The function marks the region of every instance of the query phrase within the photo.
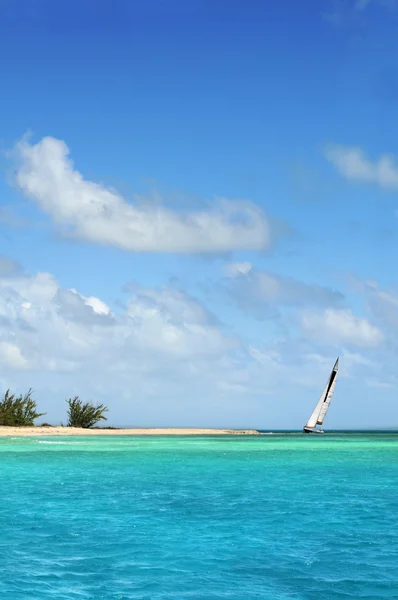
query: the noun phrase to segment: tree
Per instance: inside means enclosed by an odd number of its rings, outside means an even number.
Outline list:
[[[96,406],[89,402],[83,403],[79,396],[77,396],[66,401],[69,406],[68,411],[68,421],[67,426],[69,427],[92,428],[99,420],[108,420],[103,414],[109,410],[103,403]]]
[[[37,402],[31,398],[33,391],[31,388],[24,396],[21,395],[17,397],[13,394],[11,394],[9,388],[5,393],[3,400],[0,401],[0,425],[5,426],[34,426],[34,422],[37,418],[45,415],[47,413],[37,413]]]

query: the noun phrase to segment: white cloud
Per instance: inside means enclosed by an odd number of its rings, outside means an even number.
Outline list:
[[[11,278],[0,278],[0,369],[8,385],[18,392],[33,387],[40,396],[51,396],[43,408],[51,412],[53,403],[59,409],[65,397],[74,394],[105,401],[112,406],[113,422],[131,424],[138,404],[140,424],[195,424],[205,402],[208,408],[201,423],[211,420],[213,399],[218,396],[230,395],[232,389],[242,389],[247,382],[246,359],[239,339],[227,332],[214,316],[192,297],[180,290],[170,287],[147,289],[137,286],[133,287],[123,309],[117,314],[99,298],[92,296],[86,297],[75,290],[63,289],[51,274],[39,273]],[[170,417],[167,408],[170,404]]]
[[[297,307],[302,306],[326,306],[340,304],[344,298],[341,293],[335,290],[315,284],[308,284],[290,277],[284,277],[255,268],[249,263],[234,263],[227,265],[226,272],[228,277],[227,286],[228,293],[238,304],[244,310],[252,313],[259,318],[274,316],[277,309],[283,306]]]
[[[72,288],[69,291],[76,295],[78,298],[83,299],[85,305],[91,308],[96,314],[103,315],[112,315],[110,308],[102,301],[98,298],[92,296],[86,297],[78,293],[76,289]]]
[[[23,357],[21,349],[18,345],[13,343],[4,341],[0,341],[0,360],[7,366],[18,369],[24,369],[28,367],[28,361]]]
[[[228,265],[227,264],[226,271],[228,276],[232,278],[235,277],[242,275],[247,275],[252,269],[253,268],[251,263],[249,262],[244,262],[240,263],[232,263]]]
[[[325,156],[328,161],[332,163],[340,174],[347,179],[364,183],[371,183],[387,189],[398,190],[398,163],[396,159],[389,155],[382,155],[378,160],[371,162],[362,149],[357,147],[347,147],[336,145],[329,145],[325,150]]]
[[[152,290],[144,290],[139,288],[127,305],[127,314],[129,322],[133,323],[135,340],[140,346],[166,353],[170,356],[175,356],[183,360],[204,356],[217,356],[235,347],[237,343],[235,339],[226,337],[219,328],[213,324],[213,318],[201,305],[181,291],[168,288],[156,291]]]
[[[384,338],[383,332],[364,318],[357,317],[348,309],[337,309],[329,308],[321,312],[305,312],[301,318],[301,325],[304,331],[315,339],[324,340],[328,342],[339,344],[349,344],[361,347],[372,347],[376,346],[382,342]]]
[[[188,360],[203,356],[213,356],[237,347],[237,341],[223,333],[210,314],[201,305],[180,290],[166,287],[158,290],[144,289],[137,286],[121,314],[116,316],[103,301],[93,296],[87,298],[73,289],[69,290],[60,287],[52,275],[45,273],[39,273],[33,277],[27,276],[11,279],[0,279],[0,317],[3,321],[3,330],[0,339],[5,344],[4,348],[11,352],[10,341],[7,337],[11,325],[11,336],[24,351],[31,368],[46,370],[51,362],[51,369],[56,369],[57,359],[76,361],[75,368],[79,370],[79,361],[87,360],[95,365],[100,355],[110,355],[110,351],[122,351],[125,360],[130,352],[155,352],[162,358],[177,357],[181,360]]]
[[[116,310],[94,295],[84,295],[75,289],[63,289],[51,273],[0,278],[0,365],[2,390],[6,386],[21,394],[33,387],[41,409],[48,412],[46,420],[57,422],[65,416],[64,399],[77,393],[84,399],[107,402],[110,409],[110,425],[158,425],[290,427],[299,426],[310,411],[334,361],[336,334],[349,349],[352,344],[371,348],[381,335],[375,327],[345,311],[328,311],[318,314],[317,322],[306,313],[306,329],[295,335],[293,331],[282,339],[261,343],[257,340],[246,341],[233,335],[219,320],[194,298],[182,290],[169,286],[149,288],[131,284],[125,288],[128,295],[125,303]],[[341,368],[342,380],[364,369],[369,380],[386,381],[382,371],[368,357],[351,350],[343,350]],[[321,336],[332,345],[319,344]]]
[[[112,189],[85,179],[74,167],[69,157],[69,149],[63,141],[50,137],[46,137],[33,146],[25,140],[16,145],[15,152],[18,163],[15,182],[27,196],[34,200],[40,209],[51,217],[57,225],[62,227],[65,233],[93,243],[115,246],[132,252],[175,252],[179,253],[212,252],[221,252],[240,249],[264,249],[270,244],[270,228],[267,218],[259,207],[247,201],[216,199],[208,210],[186,213],[178,213],[158,204],[138,202],[130,203]]]

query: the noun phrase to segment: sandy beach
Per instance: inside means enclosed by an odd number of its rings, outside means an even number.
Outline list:
[[[10,427],[0,426],[0,437],[6,437],[10,436],[14,437],[41,436],[71,436],[88,435],[93,436],[138,435],[236,435],[259,435],[259,431],[253,430],[210,429],[180,428],[145,428],[123,429],[87,429],[57,426],[53,427]]]

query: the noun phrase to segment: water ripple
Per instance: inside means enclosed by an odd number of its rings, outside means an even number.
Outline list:
[[[184,438],[30,439],[0,440],[1,467],[0,474],[0,598],[6,600],[183,600],[243,600],[396,599],[398,586],[398,495],[395,490],[398,473],[398,436],[354,436],[309,440],[303,437],[273,435],[255,439]]]

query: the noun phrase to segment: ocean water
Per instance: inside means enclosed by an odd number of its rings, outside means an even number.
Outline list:
[[[174,437],[0,438],[0,600],[135,600],[188,600],[387,599],[398,599],[398,434],[309,436],[284,434],[258,437]]]

